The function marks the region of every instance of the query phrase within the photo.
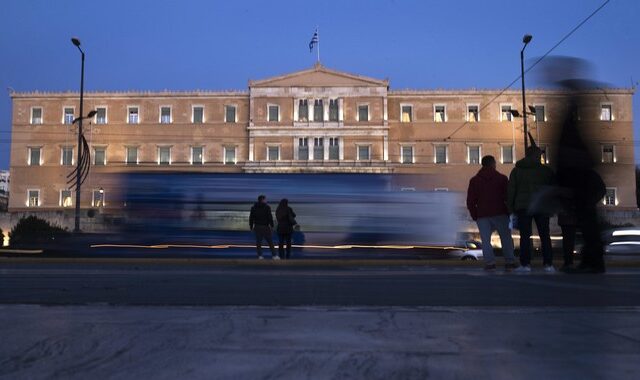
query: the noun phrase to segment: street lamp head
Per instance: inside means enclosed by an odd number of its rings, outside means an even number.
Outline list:
[[[97,113],[97,110],[93,110],[91,111],[87,114],[86,118],[90,118],[94,117]]]
[[[509,111],[513,117],[519,117],[521,116],[518,110],[512,109]]]
[[[79,39],[77,37],[73,37],[72,36],[71,41],[75,46],[80,47],[81,44]]]
[[[529,109],[531,114],[536,114],[536,108],[534,106],[530,105],[528,107]]]
[[[523,42],[525,45],[529,43],[532,39],[532,35],[528,34],[525,34],[523,38]]]
[[[99,193],[102,194],[104,193],[104,190],[101,186],[99,189]]]

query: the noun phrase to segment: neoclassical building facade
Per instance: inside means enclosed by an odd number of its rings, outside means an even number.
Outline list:
[[[91,147],[91,171],[81,193],[81,209],[120,207],[109,202],[110,185],[101,181],[104,173],[151,171],[232,173],[408,173],[429,175],[428,190],[466,191],[469,178],[477,172],[481,157],[490,153],[498,159],[500,172],[508,174],[517,160],[523,157],[523,120],[510,112],[517,109],[522,116],[520,91],[511,90],[390,90],[389,82],[333,70],[317,64],[309,69],[262,80],[250,81],[246,91],[141,92],[91,92],[85,94],[84,110],[97,110],[96,117],[85,122],[85,135]],[[66,177],[75,169],[77,133],[73,120],[78,116],[79,94],[70,92],[12,92],[11,180],[9,211],[15,213],[40,211],[73,212],[75,197]],[[619,210],[636,210],[632,110],[633,89],[608,89],[583,92],[589,102],[579,113],[595,156],[601,159],[598,168],[607,186],[607,196],[602,200],[603,207]],[[567,108],[568,93],[552,90],[532,90],[527,93],[528,104],[534,109],[528,120],[530,131],[541,147],[547,148],[546,161],[552,160],[552,136],[559,127],[559,117]]]

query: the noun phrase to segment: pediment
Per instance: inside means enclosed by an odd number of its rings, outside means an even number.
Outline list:
[[[347,73],[329,69],[321,65],[317,64],[312,68],[283,75],[249,82],[249,87],[371,87],[388,86],[388,80],[381,80]]]

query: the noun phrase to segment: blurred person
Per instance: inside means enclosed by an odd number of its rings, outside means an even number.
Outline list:
[[[270,206],[267,204],[266,195],[259,195],[258,200],[252,207],[250,211],[249,221],[250,229],[255,233],[256,241],[256,246],[258,259],[263,259],[262,252],[262,241],[265,240],[268,242],[271,252],[273,260],[280,260],[280,257],[276,253],[273,242],[272,235],[274,224]]]
[[[288,204],[288,199],[284,198],[280,201],[276,211],[277,230],[279,241],[279,257],[286,259],[290,259],[291,255],[292,233],[293,235],[294,228],[297,224],[296,219],[296,214]],[[284,247],[286,242],[286,254]]]
[[[531,205],[534,197],[546,187],[551,186],[554,181],[554,173],[549,167],[541,163],[542,151],[535,143],[531,135],[529,135],[530,145],[525,152],[525,157],[517,162],[509,177],[508,188],[508,208],[510,213],[515,213],[517,218],[517,224],[520,231],[520,267],[516,269],[517,272],[526,273],[531,272],[531,245],[532,221],[535,221],[541,243],[544,271],[550,273],[554,272],[549,222],[550,214],[545,211],[531,210]]]
[[[496,159],[492,156],[488,155],[483,157],[481,161],[482,167],[474,177],[470,179],[467,195],[467,207],[472,219],[477,223],[481,238],[483,255],[485,263],[485,270],[490,271],[496,269],[495,257],[491,241],[492,232],[496,229],[499,234],[505,260],[505,270],[509,271],[517,267],[513,251],[514,247],[509,226],[509,213],[506,205],[507,195],[508,178],[496,170]]]

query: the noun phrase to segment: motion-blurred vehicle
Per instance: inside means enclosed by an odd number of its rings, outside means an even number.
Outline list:
[[[458,258],[462,260],[473,260],[473,261],[481,259],[483,256],[481,243],[477,241],[461,241],[456,243],[456,246],[461,248],[447,252],[448,256],[455,258]]]
[[[631,227],[627,228],[620,228],[608,230],[603,233],[603,239],[605,255],[606,258],[611,259],[640,258],[640,229]]]

